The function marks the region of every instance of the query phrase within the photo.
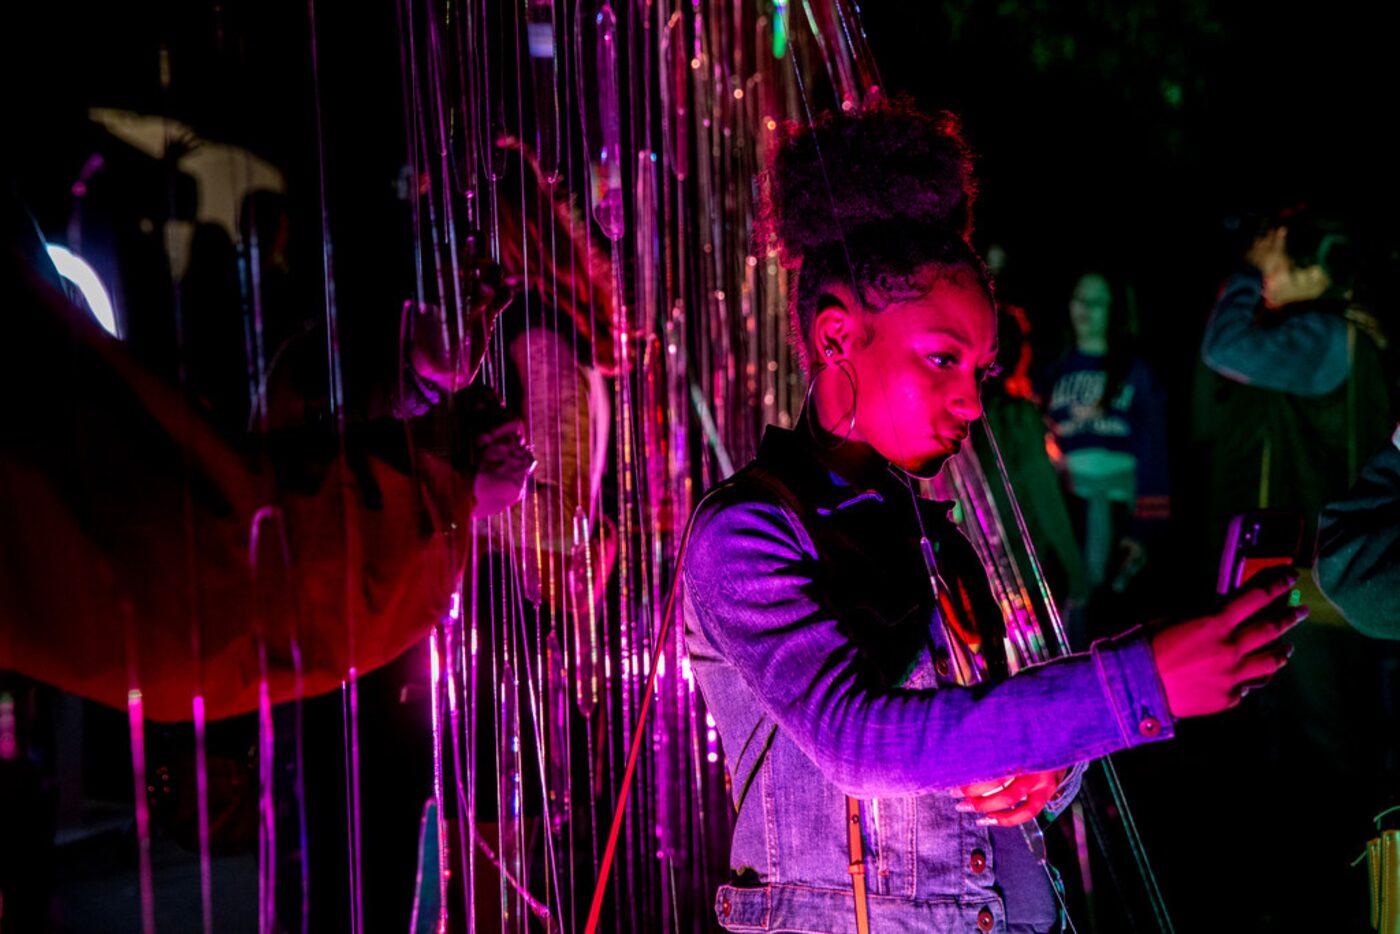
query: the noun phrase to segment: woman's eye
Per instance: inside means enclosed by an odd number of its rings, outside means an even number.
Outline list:
[[[944,369],[956,366],[958,361],[955,355],[945,353],[929,353],[926,358],[934,365],[939,368]]]

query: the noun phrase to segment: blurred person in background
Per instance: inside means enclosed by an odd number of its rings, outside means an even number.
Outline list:
[[[1363,242],[1345,222],[1299,206],[1266,221],[1220,292],[1203,335],[1200,358],[1211,373],[1198,389],[1196,430],[1209,444],[1211,482],[1202,558],[1215,563],[1229,517],[1255,507],[1297,511],[1305,520],[1301,563],[1310,561],[1324,505],[1344,499],[1363,464],[1387,443],[1394,423],[1382,352],[1389,343],[1371,299],[1370,257]],[[1371,819],[1393,790],[1399,752],[1395,714],[1397,658],[1392,646],[1367,639],[1345,625],[1335,606],[1314,593],[1313,575],[1303,574],[1298,583],[1299,598],[1315,608],[1309,620],[1295,629],[1293,663],[1273,691],[1248,704],[1219,751],[1222,762],[1256,746],[1257,757],[1238,764],[1238,784],[1259,789],[1260,808],[1240,820],[1240,832],[1263,849],[1289,847],[1296,855],[1260,882],[1263,898],[1304,885],[1361,901],[1365,887],[1361,871],[1345,868],[1371,829]],[[1339,801],[1328,804],[1326,817],[1280,824],[1275,816],[1316,794],[1318,788],[1346,789]],[[1341,544],[1335,529],[1324,537],[1318,576],[1326,583]],[[1293,923],[1312,929],[1329,926],[1322,917],[1300,916]]]
[[[1115,285],[1108,275],[1091,271],[1078,277],[1069,304],[1071,347],[1045,370],[1042,380],[1046,417],[1063,474],[1092,598],[1122,594],[1146,564],[1151,550],[1163,539],[1171,508],[1168,487],[1165,399],[1157,380],[1136,347],[1136,320],[1129,290]],[[1095,622],[1074,624],[1081,641]]]

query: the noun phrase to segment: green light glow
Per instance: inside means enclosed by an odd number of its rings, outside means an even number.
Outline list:
[[[775,0],[775,7],[773,37],[773,54],[775,59],[782,59],[786,54],[788,42],[788,0]]]

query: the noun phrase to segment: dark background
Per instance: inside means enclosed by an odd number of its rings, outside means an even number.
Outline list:
[[[1077,2],[948,0],[937,4],[869,3],[861,11],[885,88],[961,113],[980,160],[979,245],[1001,244],[1010,257],[1000,282],[1003,297],[1027,306],[1046,336],[1061,325],[1072,281],[1089,265],[1113,266],[1132,276],[1149,350],[1175,398],[1216,287],[1262,215],[1303,199],[1387,236],[1400,194],[1388,140],[1397,83],[1385,20],[1374,6],[1351,0],[1299,12],[1262,2]],[[306,9],[297,3],[147,4],[136,8],[72,1],[12,6],[2,42],[8,137],[3,160],[25,199],[51,233],[65,222],[68,185],[85,157],[82,112],[88,106],[112,106],[179,117],[209,139],[237,141],[286,170],[298,216],[318,218],[317,152]],[[376,256],[408,248],[365,234],[392,216],[390,184],[404,157],[394,5],[324,5],[318,10],[328,194],[334,238],[344,294],[375,287]],[[163,93],[158,79],[160,45],[170,48],[171,88]],[[319,229],[302,224],[302,253],[319,255]]]
[[[1190,444],[1189,401],[1202,327],[1221,279],[1230,271],[1262,216],[1301,199],[1347,217],[1379,242],[1390,242],[1400,191],[1389,141],[1395,109],[1394,35],[1382,6],[1345,0],[1302,11],[1257,0],[1132,0],[1118,3],[1011,0],[911,3],[868,2],[861,11],[885,89],[959,112],[980,158],[979,246],[1002,245],[1010,258],[999,284],[1001,297],[1028,307],[1048,352],[1064,323],[1069,292],[1080,272],[1104,265],[1132,276],[1149,358],[1167,387],[1177,512],[1176,553],[1212,559],[1217,545],[1196,538],[1191,513],[1206,472]],[[208,138],[242,144],[282,168],[288,175],[299,262],[320,264],[318,149],[305,4],[280,2],[110,4],[55,1],[9,5],[0,43],[6,130],[0,164],[50,236],[60,234],[68,216],[69,188],[93,142],[82,114],[91,105],[178,116]],[[320,4],[318,23],[327,192],[337,280],[353,330],[357,309],[394,306],[409,250],[392,186],[405,152],[394,4]],[[1219,742],[1197,730],[1198,743],[1169,758],[1155,750],[1124,762],[1148,802],[1140,815],[1174,904],[1191,922],[1181,930],[1212,930],[1210,911],[1189,905],[1206,878],[1235,906],[1224,914],[1249,931],[1267,912],[1276,930],[1289,930],[1287,887],[1267,884],[1279,854],[1250,851],[1254,842],[1227,830],[1233,813],[1287,825],[1291,814],[1259,815],[1260,789],[1230,783],[1245,773],[1211,767]],[[1328,901],[1338,904],[1341,931],[1362,914],[1365,885],[1358,869],[1345,890],[1296,893],[1311,917],[1324,917]],[[1320,788],[1307,821],[1328,820],[1325,800],[1346,789]],[[159,81],[160,46],[170,49],[171,87],[163,93]],[[156,212],[169,192],[155,176],[147,196]],[[129,760],[120,744],[104,753],[119,771]]]

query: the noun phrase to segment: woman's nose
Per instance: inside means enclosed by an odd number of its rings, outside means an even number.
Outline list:
[[[973,376],[959,381],[955,392],[949,401],[948,408],[950,412],[962,421],[969,422],[976,420],[982,415],[983,409],[980,396],[981,386],[980,380]]]

